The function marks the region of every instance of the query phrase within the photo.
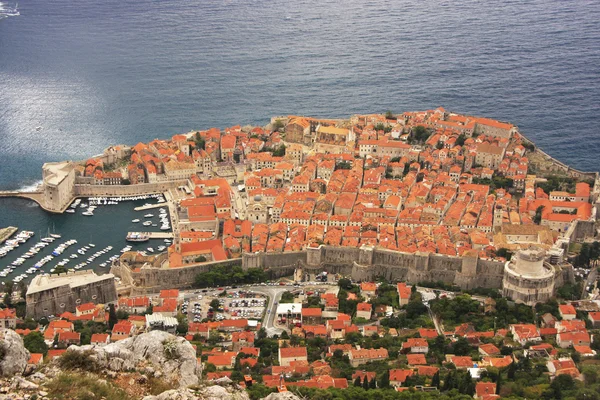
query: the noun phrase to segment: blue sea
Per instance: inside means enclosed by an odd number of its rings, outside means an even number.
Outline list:
[[[272,115],[301,114],[322,117],[346,117],[354,113],[419,110],[444,106],[447,110],[510,121],[551,155],[581,170],[599,170],[600,133],[597,122],[600,100],[600,2],[551,0],[511,1],[464,0],[447,1],[327,0],[314,1],[156,0],[20,0],[20,16],[0,18],[0,189],[22,188],[39,182],[44,161],[87,158],[116,143],[132,144],[191,130],[242,124],[266,124]],[[0,200],[0,226],[11,224],[38,232],[57,222],[22,200]],[[15,4],[0,0],[0,15]],[[75,223],[71,237],[79,234]]]

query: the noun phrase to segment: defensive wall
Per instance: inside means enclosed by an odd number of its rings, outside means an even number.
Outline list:
[[[124,196],[135,196],[156,193],[161,193],[171,189],[175,189],[180,186],[187,185],[188,180],[186,180],[167,181],[155,183],[146,183],[130,185],[90,185],[74,184],[74,197],[88,197],[109,196],[113,197]]]
[[[406,281],[410,283],[415,283],[425,281],[440,281],[458,286],[464,289],[470,289],[476,287],[501,288],[504,269],[504,262],[480,259],[475,255],[471,256],[455,257],[429,253],[405,253],[365,246],[358,248],[347,248],[321,245],[317,248],[307,248],[307,261],[303,266],[308,271],[319,272],[323,270],[348,276],[357,281],[373,280],[377,277],[382,277],[390,281]]]
[[[132,294],[152,293],[162,289],[191,287],[197,274],[209,271],[217,266],[231,267],[240,266],[245,270],[249,268],[263,268],[271,280],[292,275],[296,268],[302,268],[305,272],[318,273],[324,271],[349,277],[356,281],[366,281],[381,277],[391,282],[402,281],[413,283],[428,281],[438,281],[457,286],[465,290],[480,287],[502,289],[505,262],[482,259],[475,254],[457,257],[428,253],[405,253],[366,246],[360,248],[342,247],[321,245],[317,248],[309,248],[304,251],[279,253],[245,253],[241,258],[217,262],[211,262],[175,268],[164,267],[165,263],[161,261],[128,261],[123,257],[114,263],[110,272],[122,279],[122,285],[130,285]],[[556,267],[556,287],[561,286],[563,282],[574,280],[571,269]]]
[[[46,316],[53,315],[59,315],[67,311],[71,312],[75,312],[78,305],[92,302],[99,304],[105,304],[117,300],[117,294],[113,277],[105,275],[88,282],[81,283],[65,281],[61,284],[54,285],[50,284],[47,288],[31,292],[28,290],[26,297],[26,312],[27,316],[36,319]],[[69,277],[76,280],[77,276],[82,276],[89,275],[89,271],[86,270],[54,275],[54,279],[59,279],[62,277]]]

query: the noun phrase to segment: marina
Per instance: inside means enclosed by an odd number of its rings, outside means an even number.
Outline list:
[[[67,209],[74,211],[63,214],[49,214],[33,203],[22,199],[3,199],[4,212],[0,216],[0,226],[11,227],[3,230],[8,238],[0,249],[0,280],[3,284],[9,280],[15,283],[27,282],[37,274],[92,269],[101,274],[109,272],[112,262],[126,251],[137,251],[149,254],[164,251],[168,243],[163,241],[172,238],[172,233],[160,230],[162,223],[170,223],[166,205],[161,195],[152,195],[133,198],[88,198],[75,200]],[[131,219],[136,219],[134,208],[150,203],[165,210],[152,218],[148,217],[143,220],[152,223],[143,227],[148,238],[143,242],[126,242],[127,233],[135,230],[136,225],[141,227],[141,223],[132,223]],[[156,222],[162,215],[163,222]],[[159,199],[164,202],[153,204]],[[14,226],[21,226],[19,230]]]

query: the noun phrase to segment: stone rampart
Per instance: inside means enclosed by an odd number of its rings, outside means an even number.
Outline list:
[[[177,180],[175,181],[167,181],[156,183],[146,183],[130,185],[82,185],[78,184],[74,185],[74,195],[78,197],[115,196],[133,196],[156,193],[161,193],[170,189],[174,189],[180,186],[187,184],[188,180]]]
[[[26,300],[27,304],[26,309],[27,316],[36,319],[46,316],[55,315],[59,315],[68,311],[74,313],[78,305],[90,302],[102,304],[118,300],[114,280],[111,278],[76,286],[71,286],[67,284],[28,294]]]
[[[475,256],[456,257],[427,253],[405,253],[381,249],[375,249],[365,246],[359,249],[329,246],[321,246],[317,249],[311,248],[307,249],[307,261],[300,264],[308,271],[319,272],[324,270],[333,273],[352,277],[355,281],[372,280],[379,276],[391,281],[407,281],[413,283],[424,281],[442,281],[446,283],[456,285],[464,289],[470,289],[476,287],[501,288],[504,268],[504,263],[497,261],[480,259]],[[361,262],[365,260],[371,260],[370,264]],[[265,268],[270,265],[260,264]]]

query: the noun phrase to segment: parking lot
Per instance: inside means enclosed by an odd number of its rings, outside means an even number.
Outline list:
[[[188,317],[188,322],[200,322],[205,319],[213,319],[219,321],[225,319],[262,319],[265,309],[267,301],[264,295],[241,289],[233,290],[226,290],[227,296],[219,296],[219,292],[212,291],[197,291],[196,296],[184,300],[181,307],[181,312]],[[219,301],[220,307],[216,310],[211,310],[210,303],[216,299]]]

